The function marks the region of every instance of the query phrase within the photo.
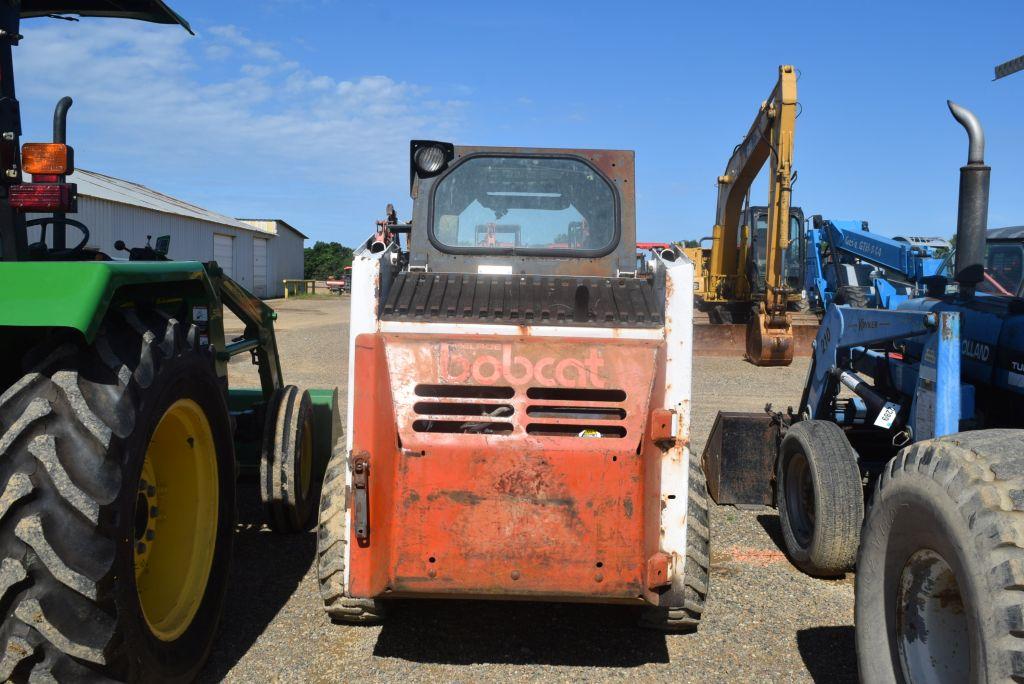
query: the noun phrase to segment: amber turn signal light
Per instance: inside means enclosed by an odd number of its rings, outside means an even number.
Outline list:
[[[73,159],[73,149],[65,144],[59,143],[25,143],[22,149],[22,166],[24,171],[31,174],[58,175],[66,175],[74,172]]]

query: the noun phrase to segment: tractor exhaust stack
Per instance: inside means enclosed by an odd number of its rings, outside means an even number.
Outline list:
[[[967,131],[969,142],[968,163],[960,168],[960,177],[956,245],[955,279],[960,285],[962,294],[966,297],[973,296],[975,286],[983,280],[986,244],[987,216],[991,167],[984,164],[984,133],[979,120],[972,112],[952,102],[946,101],[954,117]]]

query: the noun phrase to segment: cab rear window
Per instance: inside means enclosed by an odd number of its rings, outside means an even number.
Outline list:
[[[456,252],[492,252],[534,254],[575,252],[587,254],[608,253],[619,240],[617,197],[612,185],[597,171],[581,159],[554,157],[519,156],[475,156],[466,159],[452,168],[433,188],[431,236],[441,249]]]

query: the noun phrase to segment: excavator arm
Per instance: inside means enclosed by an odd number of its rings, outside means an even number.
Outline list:
[[[787,291],[783,271],[783,255],[789,243],[789,224],[792,178],[792,157],[797,101],[796,73],[792,65],[779,66],[779,78],[769,97],[762,103],[758,114],[743,141],[735,148],[724,173],[718,179],[718,198],[711,256],[704,289],[710,299],[722,301],[750,301],[756,308],[748,324],[747,337],[747,357],[757,365],[788,365],[792,360],[793,351],[791,322],[787,310]],[[740,223],[744,201],[757,175],[770,158],[769,196],[769,216],[766,239],[766,259],[764,296],[754,303],[752,293],[757,289],[750,279],[756,270],[748,268],[750,236],[745,234],[739,239]]]

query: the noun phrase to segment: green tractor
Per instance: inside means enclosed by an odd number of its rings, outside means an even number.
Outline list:
[[[280,531],[304,531],[311,525],[326,456],[340,429],[336,390],[305,391],[283,382],[273,327],[275,312],[209,263],[167,261],[166,243],[132,249],[126,261],[86,247],[89,228],[73,218],[77,189],[66,177],[74,170],[73,150],[65,143],[69,97],[60,101],[54,117],[54,142],[19,146],[20,116],[14,90],[12,48],[18,43],[21,18],[60,14],[130,18],[191,28],[160,0],[9,0],[0,4],[0,608],[0,680],[83,680],[188,681],[195,676],[210,651],[224,602],[236,515],[236,478],[247,467],[258,472],[260,493],[271,527]],[[247,352],[258,367],[261,389],[228,390],[230,358]],[[224,307],[245,323],[242,337],[225,340]],[[69,242],[69,228],[81,236]]]

